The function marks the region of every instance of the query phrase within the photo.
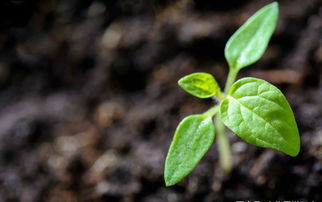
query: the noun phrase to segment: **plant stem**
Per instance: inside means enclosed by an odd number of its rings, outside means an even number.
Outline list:
[[[224,91],[225,94],[229,94],[228,93],[230,89],[230,88],[234,82],[238,73],[238,70],[237,70],[230,68],[230,69],[227,79]]]
[[[218,147],[219,157],[219,161],[222,168],[225,173],[227,174],[231,172],[233,165],[233,164],[230,145],[228,137],[225,131],[225,127],[219,116],[216,116],[214,120],[215,124],[216,132],[217,130],[216,138]],[[232,68],[231,67],[227,78],[227,79],[224,91],[225,95],[225,97],[228,93],[233,83],[234,83],[239,70],[236,70]],[[204,113],[205,115],[210,116],[214,116],[219,110],[219,106],[221,105],[216,105]]]
[[[215,119],[215,124],[217,133],[216,138],[218,147],[219,157],[220,164],[224,172],[228,174],[232,169],[233,165],[231,151],[229,140],[227,136],[225,131],[225,127],[223,123],[220,119],[218,115]],[[224,91],[225,95],[227,95],[232,85],[235,81],[238,72],[239,71],[232,68],[231,67],[227,78],[227,79]]]
[[[212,117],[219,111],[219,105],[215,105],[215,106],[211,108],[205,112],[203,114],[207,116]]]
[[[232,159],[230,145],[228,137],[225,132],[225,127],[221,120],[220,119],[218,115],[215,119],[215,124],[217,133],[216,135],[217,137],[216,138],[218,147],[219,155],[219,161],[222,168],[224,172],[228,174],[232,169],[233,164]]]

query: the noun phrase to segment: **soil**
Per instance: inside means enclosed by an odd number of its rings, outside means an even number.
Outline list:
[[[239,76],[255,76],[273,83],[282,89],[294,110],[301,136],[301,151],[298,157],[293,158],[272,150],[259,148],[245,143],[233,134],[229,134],[232,145],[234,168],[230,175],[225,175],[220,169],[216,144],[212,147],[192,173],[176,186],[166,188],[163,179],[164,160],[176,126],[185,115],[204,112],[213,104],[211,100],[200,100],[187,94],[177,86],[177,80],[186,74],[203,71],[213,74],[222,87],[228,70],[223,52],[226,41],[239,26],[254,12],[271,1],[263,0],[228,1],[218,0],[163,0],[97,0],[71,1],[48,0],[44,1],[2,0],[0,6],[0,201],[48,202],[104,201],[119,202],[151,202],[234,201],[239,200],[262,201],[322,201],[322,26],[322,0],[281,0],[279,24],[266,53],[260,61],[242,71]]]

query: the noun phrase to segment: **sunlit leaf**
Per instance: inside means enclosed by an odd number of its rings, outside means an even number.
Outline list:
[[[242,68],[250,65],[258,61],[265,51],[272,35],[275,29],[278,17],[278,3],[274,2],[262,8],[258,11],[245,22],[233,35],[229,40],[226,45],[225,50],[225,57],[229,64],[230,68],[238,70]]]
[[[220,90],[218,85],[214,78],[211,74],[205,73],[193,73],[181,78],[178,82],[178,84],[187,92],[199,98],[208,98],[213,96],[217,96],[220,94]]]
[[[212,118],[204,115],[191,115],[182,120],[178,126],[175,133],[173,140],[169,149],[165,164],[164,178],[167,186],[173,185],[179,182],[183,178],[190,173],[197,164],[208,150],[213,142],[215,135],[214,124],[213,126]]]
[[[295,156],[299,153],[300,147],[300,139],[296,122],[292,111],[286,99],[280,90],[271,84],[263,80],[254,78],[243,78],[234,83],[229,93],[228,97],[223,100],[220,106],[220,116],[225,125],[241,138],[247,142],[254,145],[267,148],[272,148],[283,152],[291,156]]]

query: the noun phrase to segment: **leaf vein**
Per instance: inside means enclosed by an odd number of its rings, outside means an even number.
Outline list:
[[[283,110],[281,111],[286,111],[284,109],[280,104],[273,101],[264,97],[262,97],[259,95],[246,95],[248,96],[244,96],[240,98],[237,98],[237,100],[240,100],[241,99],[254,97],[257,98],[257,97],[267,101],[274,104],[278,106]]]
[[[276,146],[276,144],[272,143],[266,141],[256,137],[255,134],[252,129],[248,126],[247,121],[246,122],[242,112],[242,105],[239,105],[240,110],[241,114],[242,122],[244,122],[246,127],[251,131],[249,135],[258,141],[259,141],[263,142],[267,144]]]
[[[278,129],[275,128],[271,123],[261,116],[255,112],[251,110],[251,109],[240,102],[235,98],[230,96],[229,97],[230,99],[236,102],[241,106],[250,111],[259,118],[261,119],[270,125],[271,127],[272,128],[281,136],[285,143],[287,143],[287,142],[281,134]]]

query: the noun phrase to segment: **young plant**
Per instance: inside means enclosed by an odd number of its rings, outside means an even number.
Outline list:
[[[177,128],[166,158],[164,174],[164,178],[167,186],[173,185],[177,183],[190,173],[208,150],[212,144],[215,138],[215,129],[217,132],[217,141],[219,149],[220,164],[225,172],[230,172],[232,165],[230,146],[225,131],[225,126],[245,141],[256,146],[275,149],[293,157],[298,155],[300,148],[300,138],[296,122],[291,107],[282,93],[278,88],[266,81],[256,78],[249,77],[241,79],[235,82],[237,74],[241,69],[254,63],[260,59],[266,49],[273,32],[275,29],[278,17],[278,4],[274,2],[262,8],[246,21],[246,23],[239,28],[228,41],[225,48],[225,56],[229,66],[229,72],[224,92],[222,92],[213,76],[207,73],[194,73],[181,78],[178,83],[187,92],[199,98],[207,98],[214,97],[218,102],[217,104],[202,114],[191,115],[183,119],[180,123]]]

